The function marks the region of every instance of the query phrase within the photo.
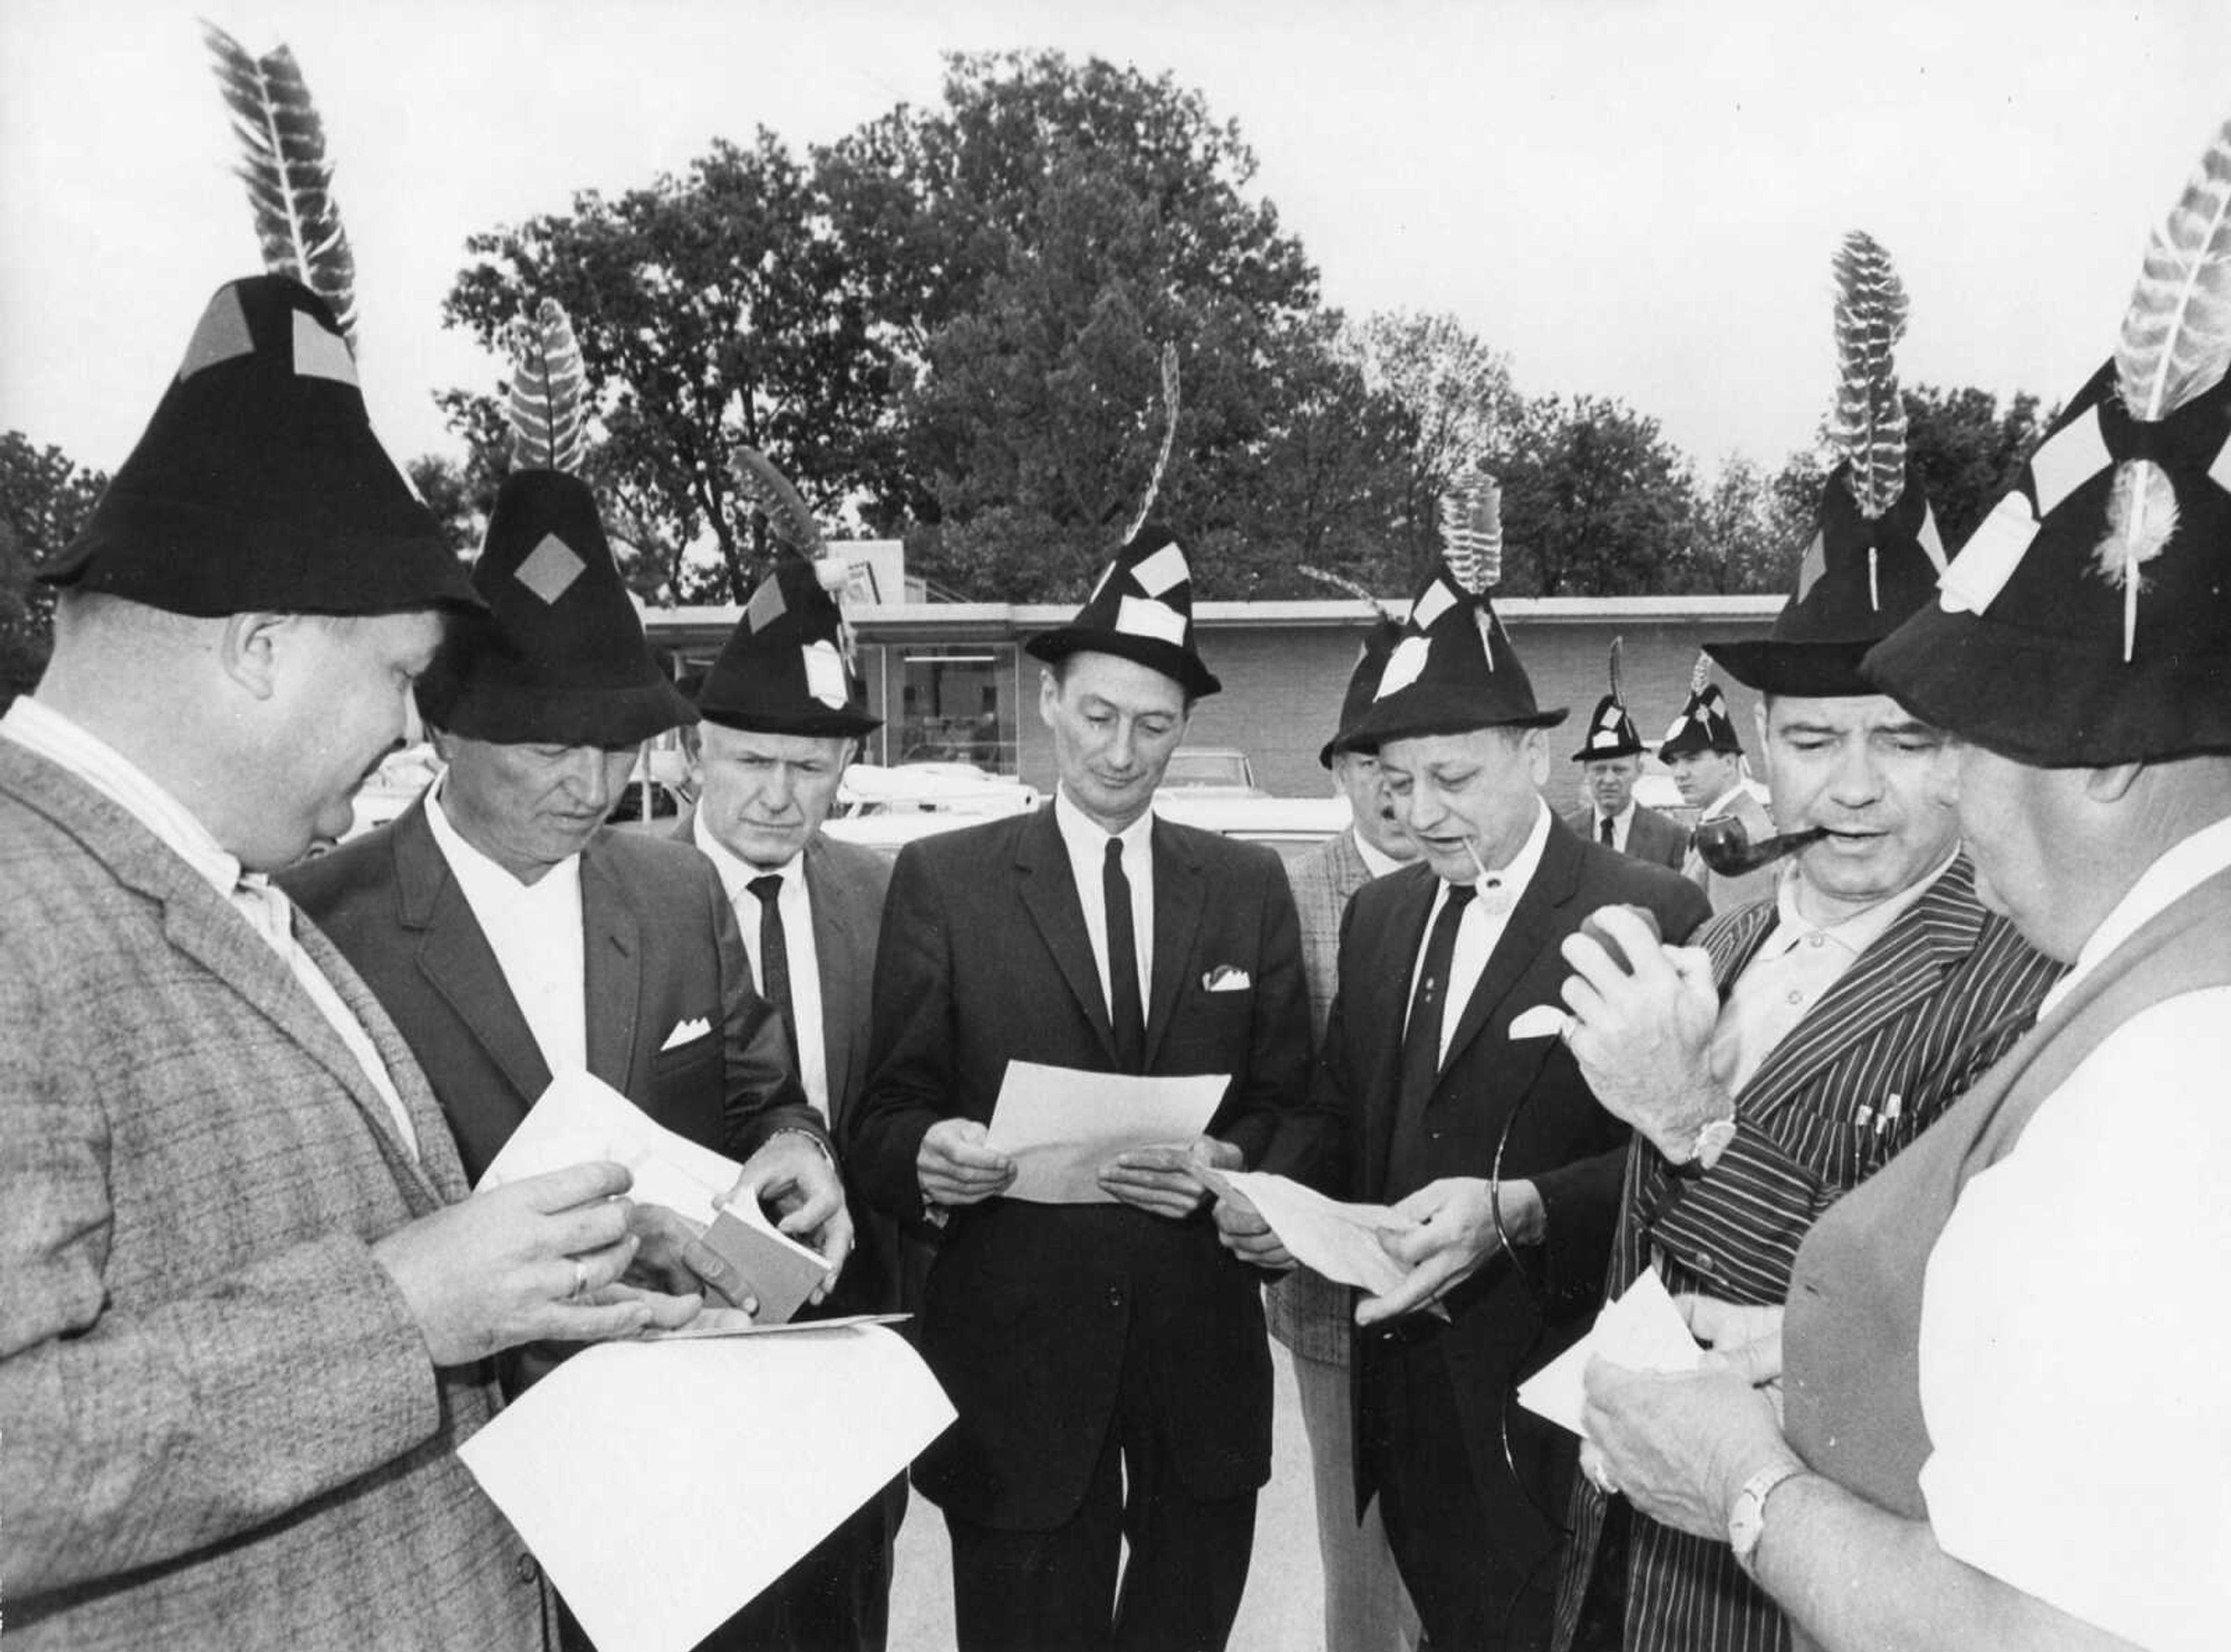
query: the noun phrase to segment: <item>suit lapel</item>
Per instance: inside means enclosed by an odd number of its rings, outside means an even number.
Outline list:
[[[1553,818],[1539,864],[1516,903],[1462,1013],[1441,1068],[1445,1072],[1497,1014],[1510,994],[1557,934],[1557,911],[1574,899],[1581,863],[1579,840]]]
[[[1167,824],[1156,818],[1149,829],[1154,880],[1153,952],[1147,1010],[1145,1065],[1150,1072],[1189,975],[1205,897],[1200,865]]]
[[[579,873],[583,914],[585,1050],[589,1070],[625,1094],[636,1095],[634,1068],[643,991],[643,961],[638,919],[600,850],[601,831],[583,853]]]
[[[420,935],[415,961],[423,976],[449,1006],[462,1028],[480,1044],[509,1082],[522,1111],[541,1094],[552,1077],[546,1062],[462,889],[456,882],[425,819],[423,798],[397,821],[391,845],[395,861],[400,922]]]
[[[863,986],[857,962],[867,955],[869,937],[863,935],[865,915],[829,864],[827,852],[818,832],[805,849],[804,871],[817,961],[827,1090],[831,1125],[837,1123],[850,1085],[852,1044],[850,1031]]]
[[[312,923],[297,920],[297,938],[367,1033],[409,1116],[418,1149],[415,1159],[403,1151],[388,1129],[381,1132],[382,1150],[408,1191],[416,1191],[421,1209],[429,1210],[462,1197],[469,1190],[452,1143],[449,1123],[441,1112],[408,1046],[380,1004],[340,952]],[[386,1124],[385,1099],[374,1097],[380,1101],[379,1122]]]
[[[1367,978],[1374,984],[1361,1025],[1348,1028],[1351,1047],[1368,1050],[1372,1055],[1361,1077],[1365,1114],[1365,1176],[1359,1186],[1373,1190],[1384,1187],[1400,1080],[1400,1053],[1412,978],[1440,880],[1419,862],[1391,875],[1389,919],[1379,932]],[[1361,992],[1348,1002],[1361,1000]]]
[[[1016,856],[1021,899],[1072,993],[1087,1013],[1109,1063],[1116,1060],[1109,1015],[1099,982],[1099,973],[1067,855],[1050,802],[1024,825],[1018,837]]]

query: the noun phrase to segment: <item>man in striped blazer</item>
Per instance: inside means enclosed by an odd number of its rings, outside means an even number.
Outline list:
[[[1572,1049],[1599,1100],[1634,1126],[1606,1293],[1613,1300],[1653,1265],[1668,1287],[1749,1306],[1782,1303],[1799,1244],[1821,1212],[1925,1130],[2019,1038],[2060,969],[1980,903],[1951,803],[1953,758],[1946,738],[1858,674],[1865,649],[1932,594],[1932,531],[1917,485],[1877,519],[1855,508],[1847,465],[1827,482],[1817,551],[1769,639],[1707,648],[1730,674],[1766,695],[1757,720],[1779,831],[1820,833],[1785,865],[1773,894],[1725,913],[1698,934],[1699,949],[1661,950],[1623,913],[1603,922],[1636,966],[1631,974],[1585,938],[1567,942]],[[1692,1536],[1632,1512],[1600,1477],[1575,1481],[1554,1645],[1558,1648],[1780,1652],[1790,1643],[1783,1614],[1743,1571],[1727,1543]]]

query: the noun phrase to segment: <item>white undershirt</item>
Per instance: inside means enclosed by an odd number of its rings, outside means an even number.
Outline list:
[[[1638,805],[1631,793],[1627,803],[1617,814],[1609,817],[1613,823],[1613,839],[1609,846],[1621,852],[1625,852]],[[1601,842],[1602,821],[1605,817],[1591,805],[1592,836],[1595,842]]]
[[[402,1145],[415,1160],[419,1148],[411,1120],[369,1034],[294,933],[294,910],[288,898],[261,874],[247,873],[191,810],[121,753],[64,714],[27,694],[17,698],[0,721],[0,732],[96,788],[129,812],[228,900],[287,965],[321,1015],[338,1035],[386,1107]]]
[[[1063,787],[1057,789],[1053,807],[1055,821],[1068,855],[1090,940],[1104,1002],[1112,1013],[1108,958],[1108,930],[1103,885],[1105,848],[1110,835],[1084,816]],[[1130,892],[1141,1007],[1151,1004],[1154,872],[1151,849],[1152,809],[1148,809],[1119,835],[1123,844],[1122,863]]]
[[[1384,854],[1370,843],[1361,832],[1351,827],[1350,832],[1355,846],[1370,876],[1374,878],[1382,877],[1408,863]]]
[[[473,913],[553,1075],[586,1069],[585,940],[578,852],[553,866],[533,884],[526,883],[460,836],[442,807],[439,781],[427,801],[426,814],[433,836]]]
[[[1459,915],[1442,1014],[1438,1060],[1445,1065],[1458,1024],[1508,922],[1509,913],[1537,871],[1549,834],[1551,816],[1548,805],[1537,797],[1536,819],[1518,852],[1505,867],[1491,870],[1475,883],[1483,885]],[[1446,900],[1450,885],[1444,880],[1437,889],[1410,976],[1413,997],[1437,918]]]
[[[2145,1010],[2111,1033],[2037,1110],[2008,1155],[1968,1183],[1927,1263],[1919,1338],[1919,1390],[1932,1451],[1919,1476],[1937,1541],[1945,1552],[2100,1628],[2162,1652],[2221,1647],[2231,1610],[2231,1412],[2222,1385],[2231,1365],[2231,1315],[2224,1310],[2223,1258],[2231,1255],[2231,1205],[2221,1183],[2231,1153],[2231,987],[2184,993]],[[2192,836],[2155,863],[2082,949],[2076,979],[2144,922],[2231,861],[2231,821]]]
[[[799,1047],[793,1053],[799,1076],[809,1100],[825,1122],[831,1118],[820,977],[803,850],[773,872],[783,878],[777,901],[783,926],[792,1012]],[[734,907],[754,980],[763,987],[766,980],[762,953],[762,907],[747,886],[771,870],[753,866],[728,850],[710,835],[701,810],[693,823],[693,842],[715,863],[725,894]]]

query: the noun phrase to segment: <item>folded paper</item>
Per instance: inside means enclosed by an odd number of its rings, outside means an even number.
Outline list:
[[[1586,1438],[1581,1422],[1584,1397],[1583,1374],[1589,1359],[1599,1354],[1611,1363],[1633,1370],[1665,1373],[1689,1371],[1700,1365],[1703,1352],[1653,1268],[1646,1269],[1624,1295],[1601,1311],[1588,1335],[1519,1386],[1516,1397],[1523,1407]]]

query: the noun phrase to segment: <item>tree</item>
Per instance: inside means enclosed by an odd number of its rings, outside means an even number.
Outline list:
[[[1714,595],[1760,594],[1787,591],[1794,587],[1795,566],[1812,535],[1822,473],[1816,455],[1807,452],[1793,455],[1780,472],[1769,478],[1749,456],[1730,453],[1723,461],[1717,480],[1696,497],[1687,573],[1681,588]]]
[[[1921,474],[1948,553],[1956,550],[2019,479],[2022,465],[2052,422],[2053,411],[2041,411],[2038,397],[2027,390],[2013,394],[2002,412],[1995,395],[1969,385],[1944,389],[1919,384],[1904,392],[1909,423],[1909,451]]]
[[[1506,556],[1501,590],[1520,596],[1612,596],[1666,591],[1677,584],[1690,557],[1694,513],[1693,479],[1688,459],[1663,437],[1656,421],[1611,399],[1582,396],[1535,397],[1510,424],[1487,464],[1502,482]]]
[[[18,429],[0,433],[0,705],[35,686],[50,651],[53,597],[36,578],[38,570],[56,559],[78,532],[108,482],[105,474],[78,465],[56,446],[37,447]]]

